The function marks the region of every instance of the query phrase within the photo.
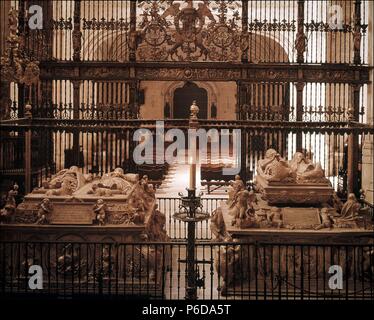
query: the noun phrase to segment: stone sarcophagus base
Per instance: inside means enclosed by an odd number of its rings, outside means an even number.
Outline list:
[[[297,205],[316,205],[328,203],[334,193],[333,188],[327,183],[296,183],[288,182],[288,183],[273,181],[268,181],[261,176],[257,176],[256,179],[258,189],[262,194],[262,198],[272,205],[288,205],[292,204]]]
[[[136,174],[125,174],[120,167],[100,177],[81,174],[78,168],[73,166],[69,169],[64,169],[43,183],[42,187],[34,189],[17,208],[7,211],[6,220],[2,220],[0,226],[0,240],[5,241],[0,256],[5,257],[5,287],[11,289],[17,287],[20,292],[27,289],[27,272],[29,266],[38,263],[49,276],[45,278],[45,285],[52,294],[58,292],[58,287],[64,286],[64,293],[71,294],[83,292],[87,294],[100,292],[105,293],[112,293],[116,290],[122,294],[160,296],[164,285],[161,270],[166,270],[170,249],[167,244],[169,240],[165,228],[166,216],[158,210],[153,186],[149,184],[146,175],[141,180]],[[10,192],[8,203],[13,203]]]
[[[334,228],[314,229],[321,223],[317,208],[290,207],[281,209],[283,217],[284,226],[262,225],[250,228],[241,228],[233,224],[233,216],[229,214],[229,208],[225,203],[221,203],[221,210],[227,236],[229,236],[228,242],[224,241],[215,251],[215,269],[222,280],[220,289],[222,295],[232,296],[239,295],[249,295],[255,292],[259,295],[280,295],[293,293],[297,296],[308,295],[313,298],[317,298],[330,290],[328,280],[331,275],[328,273],[330,266],[337,265],[342,266],[344,273],[344,286],[348,287],[347,291],[349,295],[359,294],[354,289],[359,278],[360,295],[364,297],[370,297],[371,284],[374,280],[374,250],[373,231],[363,228]],[[337,289],[333,294],[340,295]]]

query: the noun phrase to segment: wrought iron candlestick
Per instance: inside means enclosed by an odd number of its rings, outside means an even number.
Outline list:
[[[194,148],[191,152],[195,155],[190,160],[190,180],[189,187],[187,190],[187,196],[185,196],[181,193],[179,193],[181,199],[181,203],[179,207],[179,212],[174,214],[174,218],[187,223],[188,232],[187,245],[187,257],[186,261],[187,276],[186,299],[191,300],[197,299],[197,286],[196,282],[198,275],[196,268],[197,261],[195,255],[195,226],[196,222],[203,221],[209,219],[209,213],[203,212],[200,195],[196,197],[196,146],[194,142],[194,145],[188,148]],[[198,125],[197,116],[199,109],[194,100],[190,109],[191,113],[190,115],[189,128],[196,128]]]

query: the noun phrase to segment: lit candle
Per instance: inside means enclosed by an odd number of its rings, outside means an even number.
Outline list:
[[[190,178],[189,189],[191,190],[195,190],[196,188],[196,163],[193,161],[191,161],[190,166]]]
[[[190,169],[190,178],[189,189],[191,190],[195,190],[196,188],[196,143],[194,140],[189,147],[189,148],[192,153],[192,154],[189,159]],[[196,128],[198,123],[197,120],[197,116],[199,112],[199,108],[196,104],[196,100],[195,102],[194,100],[190,108],[190,119],[189,124],[190,128]]]

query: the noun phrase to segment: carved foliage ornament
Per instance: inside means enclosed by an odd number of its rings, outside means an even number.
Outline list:
[[[187,1],[140,1],[139,6],[143,18],[139,25],[141,29],[138,35],[138,60],[165,61],[169,60],[178,61],[196,61],[200,60],[221,61],[238,61],[241,56],[241,39],[238,22],[240,21],[239,11],[240,5],[238,1],[210,1],[204,0],[199,2]]]
[[[23,39],[17,34],[18,14],[17,10],[11,9],[8,14],[9,18],[9,35],[7,38],[5,51],[1,59],[1,77],[2,81],[23,83],[27,85],[31,85],[37,83],[39,80],[40,71],[38,66],[39,62],[28,56],[25,51],[23,45]]]

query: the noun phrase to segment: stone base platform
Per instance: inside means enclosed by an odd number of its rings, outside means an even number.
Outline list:
[[[358,228],[354,229],[350,228],[326,228],[319,230],[314,230],[313,227],[321,223],[317,208],[291,207],[282,207],[283,223],[287,226],[293,226],[293,228],[288,227],[278,228],[274,227],[248,228],[242,229],[231,224],[233,217],[228,212],[228,207],[226,203],[221,202],[221,208],[227,231],[233,238],[249,242],[257,241],[262,242],[273,242],[281,244],[294,243],[313,243],[318,244],[347,243],[366,243],[373,238],[373,230],[367,230],[363,228]],[[267,207],[270,211],[270,206],[266,207],[264,202],[258,202],[264,212]]]
[[[257,187],[262,194],[262,198],[270,204],[276,205],[277,204],[313,205],[317,205],[329,202],[335,190],[329,185],[328,179],[325,183],[287,183],[271,181],[270,182],[266,180],[261,176],[257,176],[256,179]]]

